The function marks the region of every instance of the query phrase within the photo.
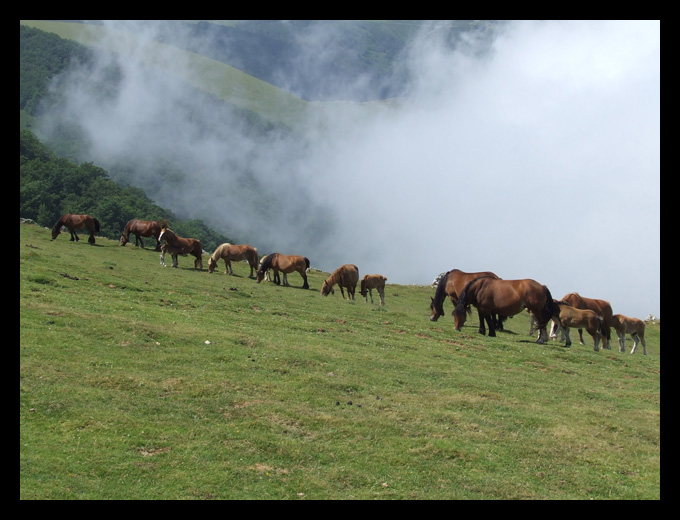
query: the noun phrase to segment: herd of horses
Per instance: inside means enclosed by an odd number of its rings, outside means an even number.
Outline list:
[[[625,338],[628,333],[635,343],[630,353],[634,353],[641,342],[645,356],[647,351],[644,335],[645,324],[642,320],[613,313],[610,303],[604,300],[583,297],[576,293],[569,293],[560,300],[554,299],[547,287],[532,279],[505,280],[490,271],[468,273],[454,269],[440,275],[430,306],[431,311],[430,320],[435,321],[444,314],[443,303],[448,295],[453,307],[454,328],[460,331],[473,307],[477,309],[479,320],[479,333],[485,335],[487,323],[489,336],[496,336],[496,330],[502,330],[503,320],[527,310],[531,316],[532,326],[529,334],[539,331],[537,343],[545,344],[550,336],[555,339],[559,328],[566,342],[565,347],[571,346],[570,328],[578,328],[580,343],[584,344],[582,329],[586,330],[593,338],[595,351],[599,350],[600,342],[605,349],[611,349],[611,328],[615,328],[619,341],[619,350],[625,353]],[[283,273],[283,286],[290,286],[286,275],[297,271],[303,279],[302,289],[309,289],[306,271],[310,268],[310,259],[299,255],[269,254],[259,259],[257,249],[247,244],[237,245],[226,243],[217,248],[208,261],[208,272],[213,273],[220,259],[225,263],[225,274],[233,275],[231,261],[247,261],[250,267],[250,279],[255,275],[256,281],[271,280],[280,286]],[[178,268],[178,255],[195,257],[194,268],[203,270],[201,240],[181,237],[168,228],[167,222],[132,219],[127,223],[120,237],[120,246],[126,246],[132,233],[135,237],[135,245],[144,248],[142,238],[155,238],[156,244],[155,251],[161,251],[160,262],[165,267],[165,254],[169,253],[173,260],[173,267]],[[333,294],[336,285],[340,288],[343,299],[355,300],[356,287],[359,282],[359,270],[355,264],[345,264],[335,270],[322,284],[321,295]],[[52,240],[56,239],[64,226],[70,231],[72,241],[79,241],[76,231],[85,230],[89,233],[88,243],[95,244],[95,235],[101,229],[99,221],[90,215],[64,214],[52,228]],[[373,303],[372,289],[377,289],[381,305],[385,306],[385,276],[378,274],[364,275],[360,282],[360,295]],[[546,329],[550,323],[552,328],[549,335]]]

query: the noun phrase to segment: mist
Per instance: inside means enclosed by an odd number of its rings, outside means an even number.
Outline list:
[[[104,166],[123,157],[134,167],[129,181],[150,189],[153,200],[179,215],[202,219],[219,231],[266,252],[307,255],[313,267],[330,272],[344,263],[356,263],[361,274],[381,273],[393,284],[430,284],[438,274],[456,268],[466,271],[491,270],[504,279],[532,278],[548,286],[555,299],[574,291],[584,296],[609,300],[615,312],[644,319],[649,313],[660,317],[660,21],[546,21],[509,23],[490,41],[470,34],[453,49],[435,24],[428,24],[408,48],[409,76],[414,79],[406,95],[382,108],[357,104],[310,119],[304,136],[272,132],[266,142],[251,136],[247,128],[235,124],[227,109],[216,111],[210,102],[197,100],[181,82],[175,83],[140,66],[134,54],[144,47],[132,49],[128,60],[118,60],[123,70],[116,99],[105,102],[86,88],[91,79],[74,70],[59,80],[71,86],[61,112],[78,121],[91,142],[92,158]],[[281,216],[273,220],[254,212],[236,189],[230,171],[249,171]],[[189,172],[182,191],[166,191],[161,180],[144,176],[162,156],[178,158]],[[305,48],[314,53],[314,31],[304,34]],[[332,60],[331,38],[325,31],[322,46]],[[155,24],[140,25],[137,32],[148,31],[151,39]],[[367,78],[357,78],[347,89],[361,88]],[[104,58],[96,70],[105,75],[109,65]]]

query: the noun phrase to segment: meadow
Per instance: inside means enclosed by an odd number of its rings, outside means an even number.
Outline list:
[[[233,263],[234,276],[225,275],[222,260],[215,273],[194,270],[192,257],[179,257],[179,269],[160,266],[157,252],[98,237],[96,245],[69,242],[67,233],[52,241],[49,229],[20,223],[20,499],[270,499],[301,500],[416,499],[660,499],[660,325],[647,326],[648,356],[630,355],[631,339],[624,355],[618,349],[593,351],[591,338],[567,349],[559,341],[540,346],[530,336],[526,312],[511,318],[495,339],[478,335],[476,312],[459,332],[454,330],[449,301],[439,322],[429,321],[431,286],[405,286],[387,283],[385,308],[376,303],[343,300],[339,292],[323,298],[319,289],[329,273],[310,269],[308,291],[297,273],[289,275],[290,288],[250,279],[247,263]]]

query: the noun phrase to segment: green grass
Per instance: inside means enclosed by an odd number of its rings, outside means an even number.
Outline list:
[[[235,275],[194,270],[192,258],[180,256],[178,269],[160,266],[158,253],[98,237],[96,246],[71,242],[63,235],[51,242],[49,229],[20,223],[20,498],[28,499],[660,499],[660,326],[647,327],[648,355],[593,350],[591,346],[538,345],[526,334],[530,326],[524,313],[506,322],[509,331],[492,338],[477,335],[475,317],[459,332],[454,331],[448,303],[438,323],[429,322],[431,287],[387,285],[385,307],[318,294],[327,273],[310,271],[308,291],[297,274],[290,275],[291,288],[248,279],[248,264],[234,263]]]

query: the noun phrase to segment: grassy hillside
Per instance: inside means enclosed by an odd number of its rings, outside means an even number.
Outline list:
[[[477,335],[475,317],[459,332],[454,331],[448,303],[445,318],[429,322],[430,287],[388,285],[385,307],[318,294],[327,273],[310,271],[308,291],[297,274],[290,275],[291,288],[249,279],[246,263],[234,264],[235,276],[225,275],[223,263],[215,274],[193,270],[191,258],[180,257],[178,269],[160,267],[158,254],[98,237],[96,246],[69,242],[63,233],[53,242],[48,229],[20,223],[20,498],[34,499],[660,499],[660,326],[648,327],[648,356],[593,350],[591,346],[536,345],[527,335],[528,318],[518,314],[495,339]]]
[[[304,115],[309,106],[306,102],[272,85],[218,61],[190,52],[157,42],[146,42],[146,50],[142,51],[140,43],[133,35],[96,25],[53,21],[31,20],[20,20],[20,24],[36,28],[93,47],[137,57],[146,65],[159,69],[195,87],[228,101],[241,108],[254,111],[266,119],[275,122],[283,122],[292,126]]]

